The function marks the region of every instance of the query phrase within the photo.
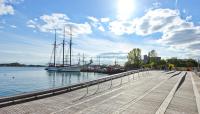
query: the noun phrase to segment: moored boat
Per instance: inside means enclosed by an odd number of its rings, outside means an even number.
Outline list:
[[[70,26],[70,38],[69,47],[70,51],[69,49],[70,53],[69,56],[70,60],[68,61],[70,61],[69,65],[66,65],[65,62],[65,27],[64,30],[64,36],[62,44],[63,44],[62,46],[63,52],[63,56],[62,63],[61,65],[57,65],[56,62],[56,48],[57,44],[56,43],[56,28],[55,31],[55,36],[54,47],[53,51],[54,61],[53,63],[49,63],[48,67],[45,68],[45,70],[50,71],[66,72],[79,72],[81,71],[81,67],[80,64],[72,65],[72,29]]]

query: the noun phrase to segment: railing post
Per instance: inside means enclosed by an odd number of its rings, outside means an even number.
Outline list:
[[[96,93],[99,89],[99,86],[100,84],[98,80],[98,85]]]
[[[133,74],[133,79],[134,81],[134,76],[135,72]]]
[[[112,76],[111,79],[110,88],[112,88]]]
[[[122,76],[121,79],[120,85],[122,85]]]
[[[130,78],[128,74],[128,82],[130,82]]]
[[[143,76],[145,76],[145,70],[143,68]]]
[[[148,69],[146,69],[146,76],[148,73]]]
[[[139,76],[139,69],[138,71],[138,78]]]
[[[95,92],[94,93],[94,94],[98,92],[100,83],[99,82],[98,80],[97,87],[97,88]],[[88,91],[88,89],[86,90]],[[88,93],[89,92],[87,92],[87,93]]]
[[[87,85],[87,95],[88,93],[88,83]]]

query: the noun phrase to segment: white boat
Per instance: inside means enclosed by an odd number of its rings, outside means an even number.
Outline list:
[[[51,67],[49,66],[44,69],[48,71],[53,71],[66,72],[80,72],[81,71],[81,67],[78,65],[74,65],[72,66],[57,67]]]
[[[63,72],[80,72],[81,70],[81,69],[80,65],[73,65],[71,66],[60,67],[58,70],[58,71]]]
[[[54,61],[53,63],[49,63],[49,66],[44,69],[48,71],[52,71],[67,72],[80,72],[81,70],[81,66],[79,64],[75,65],[72,65],[72,60],[71,62],[72,58],[71,59],[72,55],[71,57],[72,47],[72,31],[70,26],[70,41],[69,46],[70,52],[69,57],[70,55],[70,63],[69,65],[65,65],[65,52],[64,54],[65,50],[65,27],[64,29],[64,33],[63,44],[62,42],[63,46],[63,58],[62,63],[63,61],[62,65],[57,65],[56,62],[56,45],[57,47],[56,40],[56,28],[55,31],[55,39],[53,52],[55,53],[53,53],[54,57]]]
[[[49,66],[45,68],[45,70],[50,71],[57,71],[58,68],[57,67],[53,67]]]

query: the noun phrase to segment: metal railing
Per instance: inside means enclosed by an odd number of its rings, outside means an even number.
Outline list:
[[[99,84],[104,82],[111,81],[111,83],[110,87],[112,87],[112,81],[115,79],[121,78],[121,82],[119,83],[122,83],[122,77],[123,77],[127,76],[131,74],[138,73],[139,76],[139,72],[148,71],[150,70],[148,69],[140,69],[138,70],[133,70],[116,74],[112,75],[111,75],[104,77],[89,81],[82,82],[78,84],[74,84],[69,86],[64,87],[60,87],[49,89],[39,91],[35,91],[27,93],[17,95],[6,97],[0,97],[0,107],[4,106],[6,104],[13,104],[19,102],[23,102],[37,99],[42,98],[59,94],[64,93],[65,93],[79,89],[87,87],[87,94],[88,92],[88,87],[98,84],[97,92],[99,88]],[[134,80],[134,75],[133,78]]]
[[[195,74],[200,77],[200,72],[195,71]]]
[[[196,75],[200,77],[200,69],[198,68],[194,68],[193,70]]]

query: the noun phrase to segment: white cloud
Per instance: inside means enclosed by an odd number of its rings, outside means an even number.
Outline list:
[[[87,18],[92,21],[94,22],[98,22],[100,21],[96,18],[91,16],[88,16]]]
[[[105,32],[105,30],[103,26],[99,26],[98,28],[100,31]]]
[[[200,50],[200,41],[196,41],[198,42],[195,42],[189,45],[188,48],[193,50],[200,51],[199,48]],[[199,56],[200,56],[200,55],[199,54]]]
[[[180,13],[176,10],[166,9],[158,9],[156,10],[152,10],[146,13],[143,17],[139,19],[139,25],[136,26],[136,34],[146,36],[146,35],[150,35],[154,33],[158,33],[159,32],[163,34],[159,40],[158,41],[159,44],[163,44],[164,45],[169,46],[175,50],[181,50],[183,55],[187,55],[187,57],[195,56],[194,55],[194,51],[199,50],[200,50],[196,45],[191,48],[192,45],[194,45],[194,43],[200,40],[200,28],[199,26],[195,26],[192,22],[188,22],[188,20],[192,17],[188,17],[188,19],[184,20],[185,19],[181,19]]]
[[[101,18],[101,20],[100,18],[101,22],[106,23],[104,22],[109,22],[111,20],[108,18]]]
[[[0,16],[3,15],[8,15],[8,14],[12,15],[16,12],[15,11],[12,5],[14,4],[18,4],[24,1],[25,0],[0,0]]]
[[[192,22],[188,22],[188,20],[181,19],[180,13],[176,10],[166,9],[155,9],[157,10],[152,10],[146,13],[143,17],[139,19],[139,25],[136,26],[136,34],[146,36],[144,35],[149,35],[154,33],[158,33],[159,32],[163,34],[159,40],[158,41],[159,44],[162,44],[173,47],[176,50],[181,49],[183,53],[186,53],[188,51],[190,51],[191,56],[193,55],[193,51],[196,50],[200,50],[197,48],[193,49],[189,48],[191,45],[200,40],[200,28],[199,26],[195,26]],[[186,55],[189,56],[189,54]]]
[[[99,31],[104,32],[105,32],[105,29],[102,23],[104,22],[104,23],[109,21],[109,18],[103,18],[97,19],[96,17],[88,16],[87,18],[91,21],[88,23],[91,23],[89,24],[93,26],[91,27],[97,28]]]
[[[27,27],[33,28],[37,28],[37,23],[35,21],[31,20],[30,19],[27,23]]]
[[[180,28],[184,26],[191,26],[191,23],[187,23],[183,20],[180,18],[179,13],[177,10],[165,9],[156,9],[154,10],[150,10],[143,16],[139,18],[136,18],[132,20],[124,21],[119,20],[115,20],[109,23],[109,27],[110,31],[118,35],[129,34],[135,33],[135,34],[144,36],[159,32],[165,32],[169,30],[176,29]],[[179,25],[181,25],[181,27],[178,26]],[[177,25],[177,26],[173,26],[176,25]]]
[[[121,42],[116,41],[112,41],[108,39],[104,38],[99,38],[101,37],[95,38],[87,36],[83,37],[82,37],[81,41],[80,39],[74,39],[74,43],[75,41],[77,45],[73,45],[75,46],[73,47],[81,51],[78,51],[82,53],[82,52],[86,53],[90,55],[98,55],[99,53],[103,53],[108,52],[108,50],[112,51],[113,52],[122,52],[126,53],[130,51],[134,46],[137,46],[135,45],[134,45],[129,42],[125,42],[119,41]]]
[[[135,28],[136,24],[135,21],[126,21],[116,20],[109,23],[109,30],[113,33],[117,35],[129,34],[133,34],[135,32]]]
[[[43,23],[39,23],[35,21],[31,20],[35,23],[36,27],[37,27],[41,30],[40,31],[44,32],[48,32],[53,29],[63,29],[64,27],[67,23],[69,19],[65,14],[55,13],[54,13],[50,15],[44,15],[40,16],[40,20],[44,22]]]
[[[186,17],[186,21],[191,21],[192,20],[192,16],[191,15]]]
[[[9,14],[13,15],[14,14],[14,10],[12,6],[7,4],[8,1],[4,0],[0,0],[0,15],[5,15]]]
[[[0,16],[3,15],[9,15],[7,14],[13,15],[14,13],[15,12],[13,7],[12,4],[18,4],[24,1],[25,0],[0,0]]]
[[[82,24],[76,23],[69,23],[72,27],[73,35],[76,36],[87,34],[91,34],[92,32],[91,27],[88,22],[84,22],[86,23],[80,23]]]
[[[92,32],[91,27],[88,22],[82,23],[75,23],[71,22],[69,17],[67,15],[59,13],[54,13],[50,15],[44,15],[39,18],[40,20],[40,21],[33,19],[35,20],[29,20],[27,23],[27,25],[28,27],[38,29],[43,32],[53,32],[52,29],[57,29],[57,33],[61,35],[62,33],[63,35],[63,30],[65,26],[66,29],[66,33],[68,36],[69,32],[69,26],[73,27],[72,28],[73,35],[76,37],[83,34],[91,34]],[[41,22],[42,20],[42,24]]]
[[[27,22],[27,26],[32,28],[36,28],[44,32],[49,32],[49,29],[56,28],[58,28],[63,29],[63,25],[69,25],[73,26],[73,33],[75,33],[75,35],[87,34],[91,34],[92,33],[91,26],[103,32],[107,29],[111,32],[116,35],[133,34],[144,36],[151,35],[155,33],[161,33],[160,39],[156,41],[154,41],[154,43],[158,43],[161,47],[161,45],[168,47],[167,46],[173,50],[179,50],[180,53],[183,52],[186,54],[187,51],[190,50],[193,56],[194,52],[199,51],[198,45],[199,45],[200,35],[200,27],[195,25],[191,22],[188,21],[193,17],[189,15],[186,19],[182,19],[178,10],[167,9],[163,9],[159,8],[161,9],[151,9],[146,12],[142,17],[134,18],[136,19],[123,20],[117,19],[112,21],[108,18],[101,18],[99,19],[93,16],[90,16],[86,17],[90,20],[89,22],[81,23],[75,23],[71,22],[69,17],[64,14],[57,14],[55,13],[51,15],[44,15],[42,16],[38,19],[31,20]],[[58,33],[62,34],[62,31],[58,31]],[[104,45],[108,44],[104,42]],[[109,28],[104,28],[107,27]]]
[[[196,26],[191,22],[187,21],[191,20],[192,16],[188,16],[185,20],[181,18],[180,14],[178,10],[166,9],[150,9],[149,11],[145,13],[145,15],[139,18],[136,18],[132,20],[123,21],[119,20],[115,20],[109,23],[109,30],[116,35],[132,34],[136,34],[142,36],[153,35],[151,34],[157,33],[161,33],[161,37],[160,38],[157,42],[163,45],[170,46],[177,49],[182,49],[186,48],[191,50],[191,56],[194,50],[200,50],[200,49],[196,47],[199,47],[193,44],[196,42],[200,40],[200,26]],[[192,49],[188,48],[194,45]]]
[[[172,29],[177,29],[180,27],[177,25],[181,25],[183,22],[183,21],[179,16],[179,12],[177,10],[163,9],[156,9],[154,10],[150,10],[142,17],[136,20],[133,20],[137,22],[136,29],[136,34],[146,36],[144,35],[149,35],[158,32],[162,32],[164,33],[169,30],[172,31]],[[173,26],[176,25],[178,26]]]
[[[14,25],[10,25],[11,28],[16,28],[18,27]]]
[[[182,29],[169,32],[164,33],[164,34],[160,40],[158,41],[164,43],[164,44],[173,45],[177,45],[175,46],[182,45],[187,45],[189,44],[200,40],[200,28],[198,27],[193,27],[189,28],[186,28]]]

